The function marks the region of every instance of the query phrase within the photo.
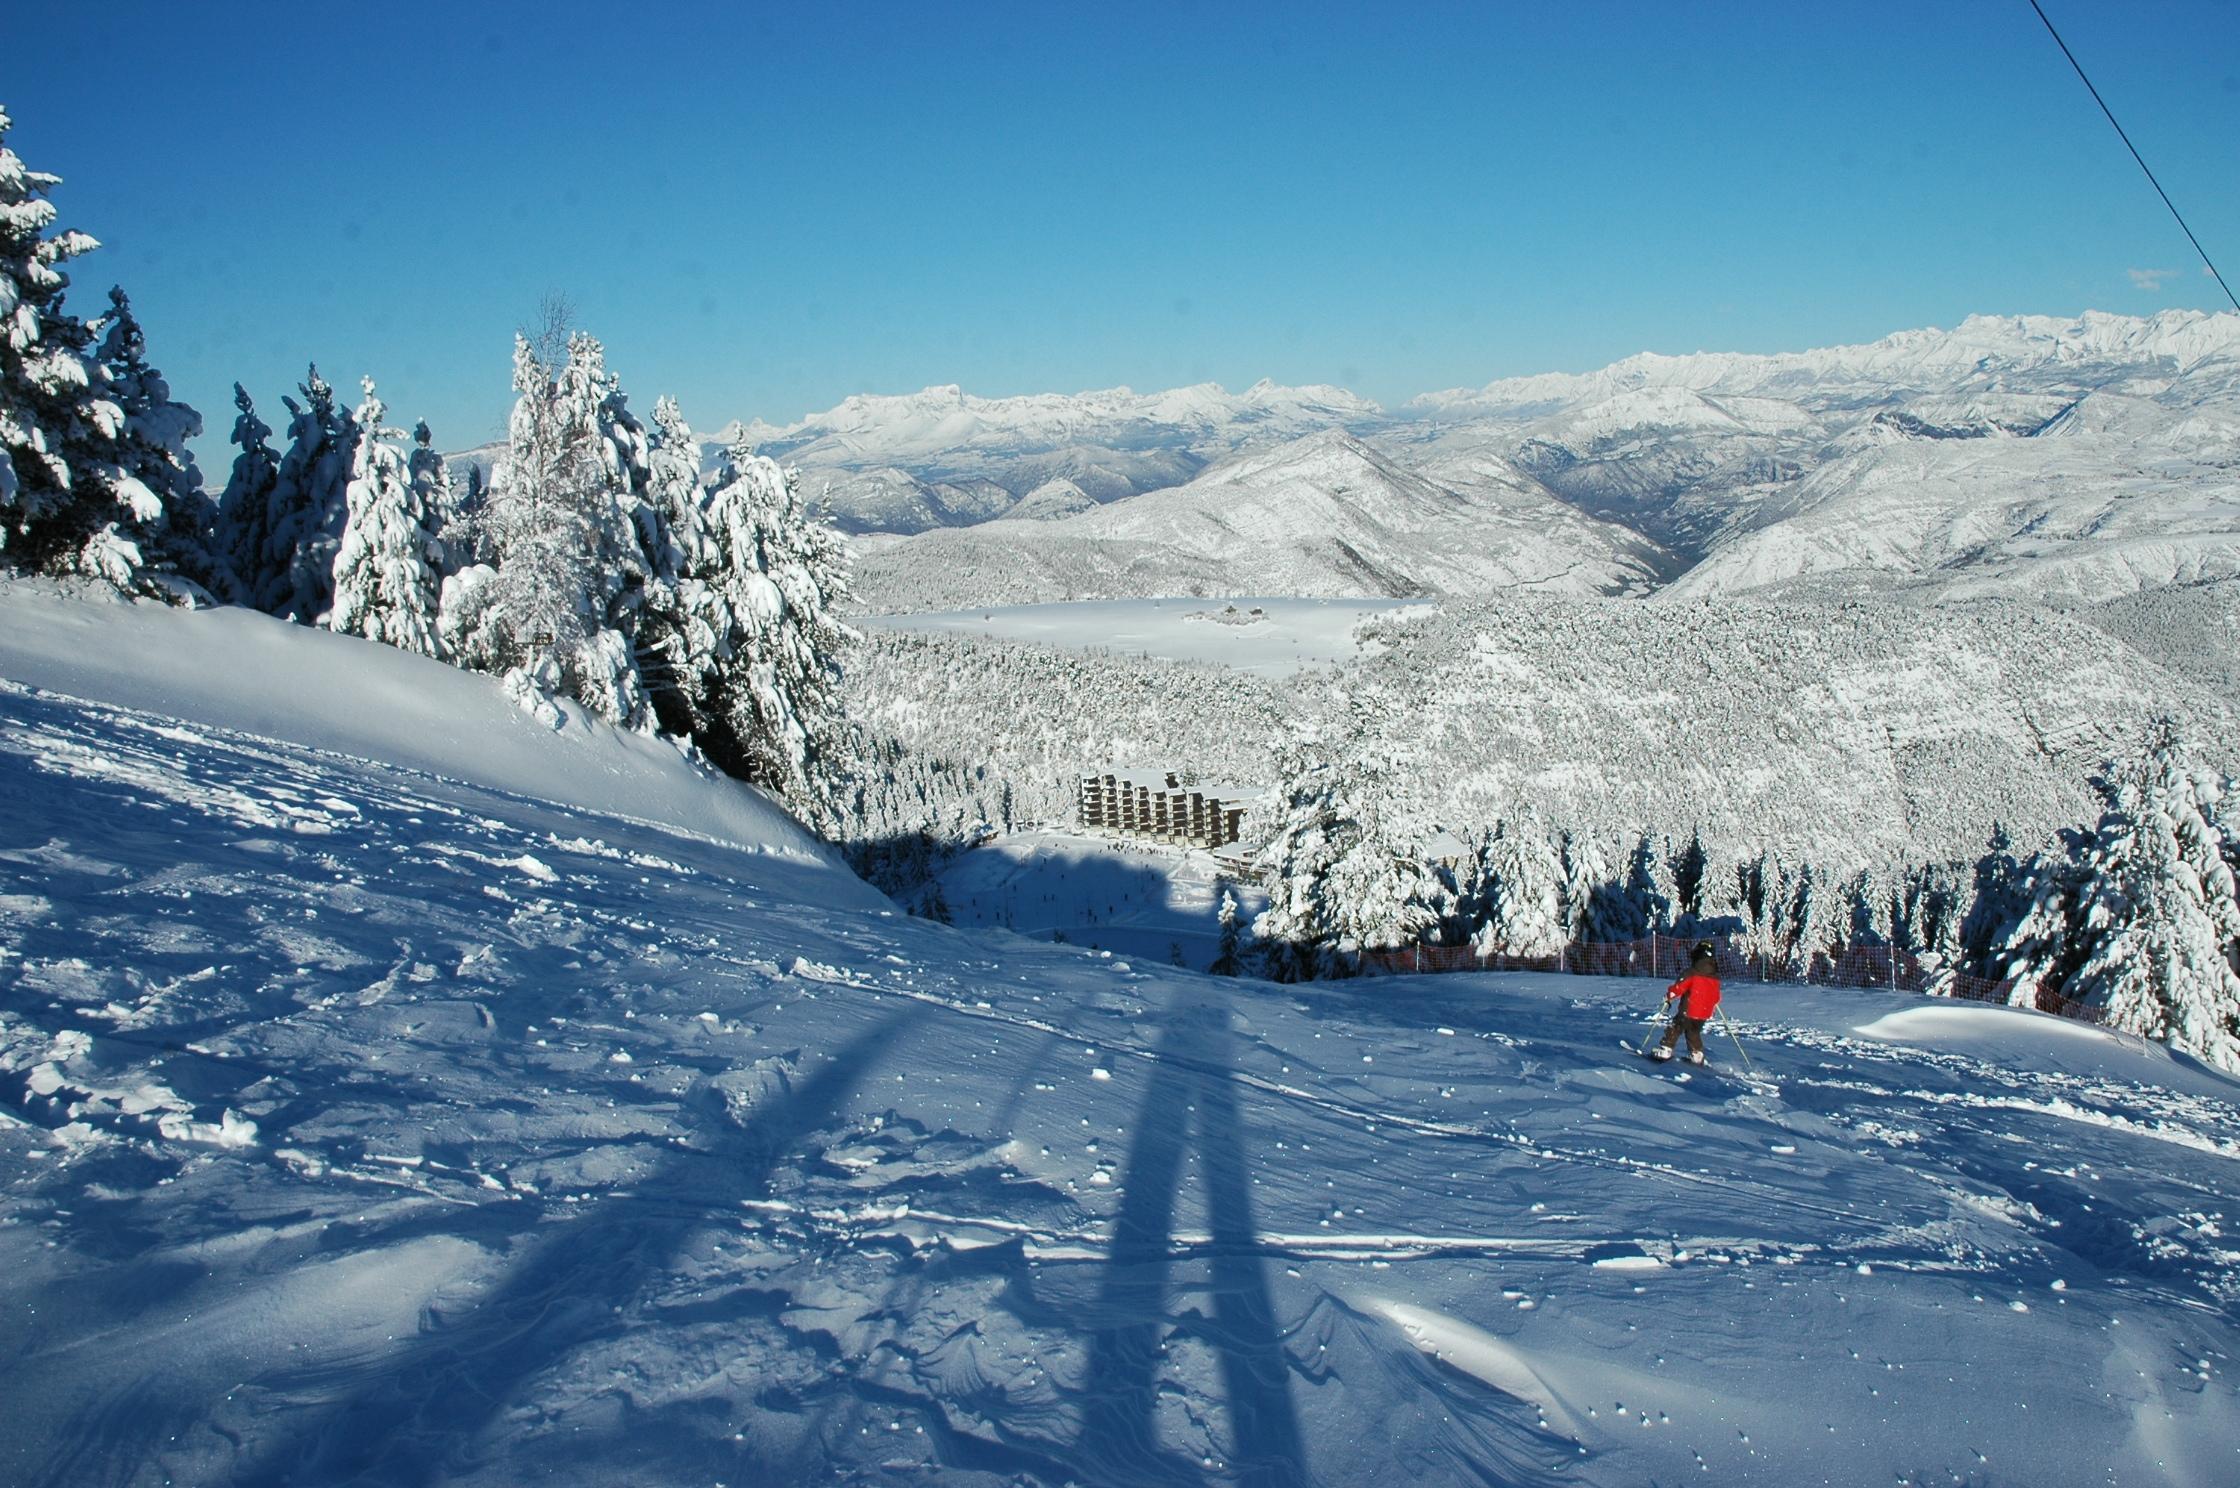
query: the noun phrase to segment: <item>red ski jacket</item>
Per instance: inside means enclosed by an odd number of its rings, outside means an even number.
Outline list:
[[[1717,977],[1705,975],[1689,975],[1674,983],[1668,991],[1667,1000],[1681,998],[1681,1011],[1684,1016],[1699,1021],[1710,1019],[1722,996]]]

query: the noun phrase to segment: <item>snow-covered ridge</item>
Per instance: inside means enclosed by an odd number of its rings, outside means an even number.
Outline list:
[[[1683,389],[1701,393],[1769,393],[1786,397],[1827,395],[1864,386],[1888,392],[1923,390],[2016,373],[2074,370],[2096,364],[2163,367],[2175,375],[2209,359],[2240,356],[2240,313],[2167,310],[2145,319],[2089,310],[2076,317],[1973,315],[1952,330],[1904,330],[1868,344],[1772,354],[1705,352],[1677,355],[1643,352],[1598,370],[1580,374],[1552,373],[1496,380],[1481,387],[1425,394],[1401,406],[1402,416],[1452,416],[1458,413],[1573,403],[1647,389]]]
[[[564,699],[545,703],[540,715],[517,706],[497,681],[397,649],[235,607],[188,612],[63,593],[41,580],[0,579],[0,679],[82,700],[123,704],[155,716],[417,771],[432,777],[672,833],[833,866],[829,850],[761,792],[688,760],[668,742],[611,728]],[[830,867],[844,894],[867,893],[843,868]]]
[[[1011,453],[1131,439],[1160,438],[1185,441],[1212,435],[1235,423],[1291,427],[1304,419],[1319,422],[1374,420],[1383,412],[1375,403],[1330,386],[1283,387],[1264,379],[1238,395],[1210,383],[1145,394],[1123,387],[1067,395],[1046,393],[990,398],[968,394],[952,383],[902,395],[854,394],[832,409],[778,427],[758,420],[725,428],[718,439],[747,438],[773,454],[808,461],[839,454],[892,461],[929,458],[971,449],[999,449]]]
[[[854,583],[860,601],[873,610],[904,611],[1153,595],[1279,595],[1366,598],[1529,591],[1584,595],[1646,590],[1662,555],[1627,529],[1584,515],[1496,457],[1418,473],[1344,431],[1323,431],[1279,446],[1240,454],[1183,485],[1032,523],[1005,521],[932,533],[864,549]]]

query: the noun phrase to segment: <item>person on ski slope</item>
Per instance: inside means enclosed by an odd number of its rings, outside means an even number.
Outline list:
[[[1721,998],[1714,951],[1709,942],[1701,942],[1693,950],[1690,972],[1668,988],[1666,1001],[1679,1004],[1659,1046],[1652,1053],[1651,1058],[1661,1061],[1670,1059],[1682,1033],[1687,1037],[1689,1062],[1700,1066],[1706,1062],[1701,1032],[1716,1010]]]

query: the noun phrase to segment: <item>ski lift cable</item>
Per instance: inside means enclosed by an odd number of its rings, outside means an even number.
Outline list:
[[[2085,72],[2077,58],[2037,0],[2028,1],[2100,108],[2181,228],[2207,268],[2236,310],[2240,310],[2240,302],[2202,246],[2200,242]]]

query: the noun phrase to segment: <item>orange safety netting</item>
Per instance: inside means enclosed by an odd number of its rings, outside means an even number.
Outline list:
[[[1496,950],[1482,953],[1473,946],[1424,946],[1362,950],[1353,958],[1356,975],[1393,975],[1510,970],[1678,979],[1687,972],[1691,952],[1699,943],[1712,945],[1721,979],[1932,992],[1958,999],[2013,1004],[2016,983],[1937,971],[1913,952],[1885,945],[1841,946],[1785,957],[1777,953],[1746,953],[1724,936],[1669,936],[1659,934],[1628,942],[1574,944],[1555,954],[1523,955]],[[2027,1005],[2039,1011],[2098,1022],[2099,1009],[2040,987]]]

